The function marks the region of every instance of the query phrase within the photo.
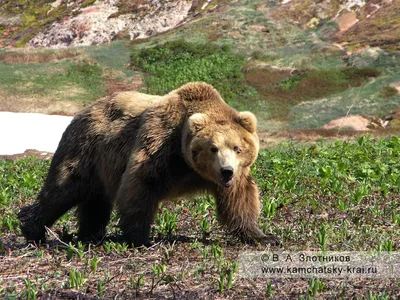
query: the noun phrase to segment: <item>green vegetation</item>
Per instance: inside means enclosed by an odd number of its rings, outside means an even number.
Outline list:
[[[110,44],[95,46],[77,48],[85,52],[87,56],[105,69],[111,75],[119,79],[124,79],[129,78],[137,74],[127,67],[130,61],[130,57],[131,49],[126,41],[117,41]]]
[[[383,118],[397,108],[400,98],[399,94],[389,97],[383,97],[381,92],[382,86],[389,84],[389,83],[400,79],[400,73],[389,77],[381,77],[372,82],[363,86],[347,90],[339,94],[332,95],[314,102],[307,102],[294,106],[291,110],[291,120],[289,120],[289,128],[294,129],[315,129],[320,127],[332,120],[346,116],[347,114],[356,115],[369,115],[376,116]]]
[[[89,102],[100,97],[104,92],[105,88],[102,68],[96,64],[72,62],[68,61],[61,61],[57,63],[29,64],[10,64],[0,63],[0,67],[2,71],[0,75],[0,89],[8,95],[30,96],[31,97],[47,95],[48,96],[53,95],[53,101],[62,100],[80,100],[84,102]]]
[[[85,88],[93,94],[93,96],[88,98],[87,101],[90,101],[97,98],[104,93],[103,76],[103,69],[96,64],[85,63],[81,63],[75,64],[69,67],[67,71],[66,78],[72,82]]]
[[[157,45],[151,48],[142,49],[138,51],[134,51],[131,57],[131,63],[134,68],[144,72],[144,82],[146,85],[148,93],[163,95],[177,88],[190,81],[203,81],[213,85],[221,94],[224,99],[229,103],[240,101],[253,93],[252,89],[245,84],[243,74],[240,70],[244,63],[244,59],[238,55],[234,55],[229,47],[221,47],[211,44],[204,44],[188,42],[183,40],[179,40]]]
[[[133,81],[140,81],[137,73],[127,68],[130,52],[126,42],[116,42],[108,45],[55,50],[45,49],[4,51],[0,51],[0,67],[2,71],[0,75],[0,93],[2,97],[2,103],[0,103],[0,109],[14,110],[19,111],[26,109],[35,110],[43,106],[43,112],[58,106],[57,113],[74,113],[81,107],[108,94],[122,90],[133,89]],[[31,100],[35,99],[36,103]]]
[[[106,298],[144,296],[172,295],[173,288],[177,298],[181,291],[175,285],[185,286],[185,290],[216,296],[229,297],[241,297],[256,293],[260,298],[265,295],[276,296],[278,292],[275,286],[265,282],[237,278],[237,260],[240,249],[236,240],[224,234],[216,221],[214,200],[208,195],[185,199],[180,203],[162,205],[152,231],[153,236],[157,244],[150,249],[131,249],[125,244],[105,239],[102,245],[63,244],[55,241],[46,247],[34,248],[18,246],[23,242],[16,217],[19,207],[31,203],[38,193],[50,162],[30,157],[19,161],[0,160],[0,251],[4,258],[2,264],[4,277],[0,283],[0,297],[10,298],[42,296],[55,291],[61,295],[71,290],[93,296],[100,295]],[[381,139],[364,136],[353,142],[318,143],[311,146],[298,146],[288,143],[261,152],[251,172],[260,186],[262,206],[260,225],[264,232],[279,235],[286,250],[391,251],[399,251],[400,213],[399,197],[400,191],[400,139],[396,137]],[[349,280],[343,285],[343,281],[322,279],[307,280],[299,279],[295,280],[280,280],[279,290],[292,297],[352,297],[355,289],[361,296],[376,295],[387,295],[392,298],[399,293],[400,289],[393,281]],[[76,222],[72,211],[51,227],[55,237],[63,232],[76,232]],[[117,228],[118,216],[113,214],[108,233],[112,236],[119,233]],[[291,289],[294,281],[305,288],[295,290]],[[207,221],[206,231],[199,225]],[[25,274],[29,267],[30,275]]]
[[[290,70],[278,70],[270,68],[256,68],[250,69],[246,72],[245,76],[247,83],[255,88],[261,96],[261,98],[268,102],[271,116],[276,119],[287,119],[291,108],[296,105],[304,101],[308,101],[325,97],[345,91],[353,87],[359,87],[366,83],[371,78],[380,76],[382,72],[378,68],[368,67],[363,68],[349,67],[338,69],[326,69],[296,70],[296,74],[291,74]]]
[[[389,98],[397,95],[398,94],[398,90],[392,86],[386,85],[384,87],[383,85],[381,92],[381,96],[385,98]]]

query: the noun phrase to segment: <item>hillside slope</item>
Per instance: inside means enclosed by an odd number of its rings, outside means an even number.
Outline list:
[[[20,46],[27,45],[35,47],[49,47],[56,48],[107,43],[118,38],[145,38],[171,29],[192,19],[195,15],[215,8],[220,1],[195,0],[197,1],[176,0],[172,1],[168,0],[141,0],[137,1],[121,0],[82,0],[78,1],[64,0],[51,1],[47,0],[34,1],[30,0],[18,0],[13,2],[0,0],[0,42],[6,46]]]
[[[187,81],[202,80],[213,82],[235,108],[255,111],[260,121],[260,129],[268,131],[341,128],[360,130],[395,128],[400,123],[395,112],[400,107],[400,61],[398,35],[400,26],[399,1],[383,0],[312,1],[306,0],[265,1],[258,0],[236,1],[213,0],[183,1],[131,1],[127,0],[67,1],[39,1],[19,0],[12,3],[0,0],[0,32],[3,36],[0,42],[5,47],[28,45],[26,50],[10,49],[0,52],[0,63],[3,73],[0,77],[0,94],[4,101],[0,105],[3,110],[43,112],[72,114],[84,105],[106,94],[121,90],[138,89],[153,93],[164,93]],[[48,48],[68,48],[65,50],[44,50]],[[162,55],[154,56],[159,50]],[[75,48],[71,46],[88,46]]]

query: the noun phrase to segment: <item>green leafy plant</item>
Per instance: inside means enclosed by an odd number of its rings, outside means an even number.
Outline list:
[[[67,288],[74,288],[78,289],[84,285],[87,280],[85,273],[75,269],[71,269],[69,273],[69,277],[67,282],[65,286]]]
[[[70,241],[69,246],[66,250],[63,251],[66,253],[68,261],[69,260],[71,260],[74,255],[78,255],[77,256],[80,261],[83,257],[85,253],[84,250],[85,246],[83,245],[81,241],[79,241],[76,248]]]
[[[167,209],[164,209],[162,213],[157,215],[155,223],[156,223],[156,226],[157,232],[161,234],[166,236],[167,238],[171,238],[175,232],[177,227],[177,219],[176,214]]]
[[[92,272],[96,272],[98,265],[98,264],[100,261],[99,257],[96,255],[94,255],[92,259],[90,261],[90,268]]]
[[[133,289],[135,289],[135,290],[137,296],[139,294],[139,290],[144,286],[144,275],[145,274],[141,273],[136,277],[132,275],[130,278],[130,284]]]
[[[323,282],[317,279],[312,278],[309,282],[308,292],[310,296],[316,296],[316,295],[324,290],[325,286]]]
[[[33,285],[30,279],[26,278],[23,278],[23,279],[25,286],[25,296],[27,300],[36,300],[37,298],[37,290],[36,285]]]
[[[105,289],[104,280],[100,279],[97,282],[97,295],[98,297],[102,297],[103,293]]]

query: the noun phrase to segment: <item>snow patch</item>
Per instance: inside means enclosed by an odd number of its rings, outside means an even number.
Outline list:
[[[9,155],[23,153],[28,149],[34,149],[54,153],[57,147],[63,133],[72,120],[72,117],[40,114],[36,113],[24,113],[0,112],[0,155]]]

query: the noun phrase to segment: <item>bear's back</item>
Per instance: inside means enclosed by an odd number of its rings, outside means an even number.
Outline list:
[[[138,115],[142,113],[150,107],[161,105],[165,98],[161,96],[153,95],[146,94],[135,91],[124,91],[126,92],[121,92],[115,95],[112,100],[116,105],[119,108],[126,114],[133,115]]]

